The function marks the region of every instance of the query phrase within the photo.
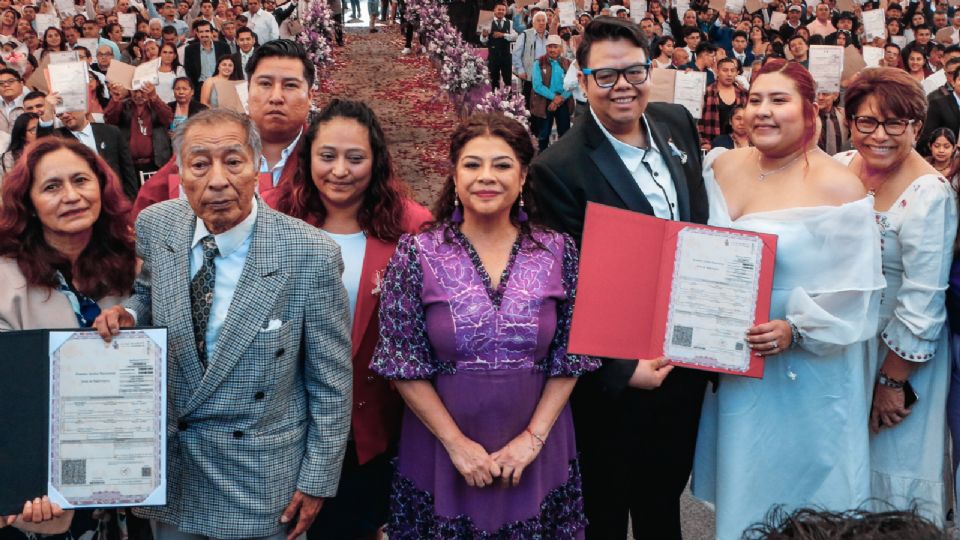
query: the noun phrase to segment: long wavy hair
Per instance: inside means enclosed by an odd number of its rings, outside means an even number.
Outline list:
[[[105,161],[78,140],[55,137],[44,137],[29,145],[15,167],[4,179],[0,212],[0,256],[14,258],[29,285],[56,288],[59,284],[56,274],[57,269],[72,274],[72,280],[79,292],[97,300],[111,294],[126,295],[132,290],[136,264],[134,238],[129,223],[130,204],[123,192],[119,178]],[[30,195],[37,164],[45,155],[61,149],[66,149],[82,158],[97,176],[101,192],[101,213],[94,224],[90,241],[72,268],[68,260],[45,241],[43,227],[35,211]]]
[[[454,174],[464,147],[472,140],[479,137],[494,137],[502,139],[513,149],[520,164],[522,173],[526,174],[536,151],[529,133],[524,126],[517,121],[499,113],[479,113],[471,116],[459,125],[452,135],[448,155],[450,171],[432,210],[436,220],[425,225],[427,229],[445,226],[451,223],[456,193]],[[522,236],[530,238],[535,225],[539,223],[533,184],[528,177],[510,211],[511,222],[518,227]],[[517,219],[520,199],[524,201],[524,209],[529,219],[522,222]]]
[[[350,100],[333,99],[314,118],[303,137],[298,157],[299,167],[291,182],[283,183],[276,209],[320,228],[326,220],[327,212],[315,183],[311,177],[312,146],[320,130],[330,121],[336,118],[352,119],[367,129],[373,161],[370,182],[364,194],[357,218],[360,226],[367,235],[386,242],[395,242],[403,233],[404,204],[408,196],[406,186],[395,177],[392,160],[382,127],[374,112],[363,102]]]

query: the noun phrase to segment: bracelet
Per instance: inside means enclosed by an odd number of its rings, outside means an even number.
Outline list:
[[[545,438],[540,436],[535,433],[528,427],[524,429],[528,433],[539,443],[541,447],[545,446]]]
[[[791,321],[788,318],[787,321],[791,331],[791,341],[790,348],[798,345],[802,342],[803,338],[797,326]]]
[[[906,381],[902,381],[890,378],[881,371],[878,378],[878,383],[883,386],[894,389],[902,389],[906,383]]]

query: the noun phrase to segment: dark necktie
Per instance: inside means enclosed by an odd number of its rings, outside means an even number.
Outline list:
[[[213,299],[216,274],[216,269],[214,261],[219,252],[213,235],[208,235],[201,239],[201,244],[203,251],[203,261],[201,267],[190,283],[190,290],[193,328],[199,359],[205,370],[207,366],[207,356],[205,336]]]

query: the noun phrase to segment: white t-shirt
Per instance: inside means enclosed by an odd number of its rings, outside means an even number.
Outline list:
[[[351,325],[353,321],[358,297],[360,281],[366,245],[366,236],[363,231],[349,234],[337,234],[324,231],[339,245],[344,265],[344,270],[342,278],[348,295]]]
[[[173,85],[176,78],[185,76],[185,70],[179,65],[176,70],[168,72],[158,72],[159,82],[156,87],[156,93],[164,103],[168,103],[174,101]]]

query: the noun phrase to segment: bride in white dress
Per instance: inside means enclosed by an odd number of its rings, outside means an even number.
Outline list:
[[[777,234],[778,242],[770,321],[748,330],[747,340],[755,352],[765,357],[765,371],[762,380],[722,374],[716,394],[708,390],[703,409],[694,468],[694,495],[716,504],[718,539],[736,539],[777,505],[788,511],[813,505],[831,510],[855,509],[870,497],[866,340],[876,333],[882,277],[878,232],[874,222],[873,201],[854,174],[815,147],[815,82],[801,65],[772,59],[764,66],[751,88],[745,115],[753,148],[711,152],[704,163],[704,177],[710,202],[710,225]]]

